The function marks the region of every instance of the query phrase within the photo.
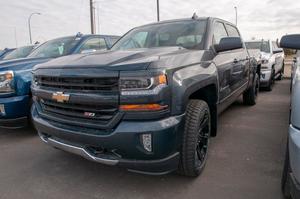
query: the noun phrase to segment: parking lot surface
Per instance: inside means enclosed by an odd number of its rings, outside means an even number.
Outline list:
[[[33,130],[0,130],[0,199],[8,199],[75,198],[128,198],[132,199],[151,198],[176,198],[229,199],[282,199],[280,184],[288,126],[289,106],[289,80],[277,82],[272,92],[261,92],[256,107],[245,107],[239,100],[219,117],[218,137],[211,139],[208,162],[204,171],[199,178],[189,178],[172,174],[164,176],[149,176],[130,173],[122,169],[104,166],[84,159],[49,147],[42,143]]]

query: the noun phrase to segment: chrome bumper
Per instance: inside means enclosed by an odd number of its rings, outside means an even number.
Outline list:
[[[47,138],[41,135],[40,136],[40,137],[44,142],[53,147],[68,152],[81,156],[89,160],[107,165],[114,166],[112,165],[116,165],[120,162],[117,160],[107,159],[101,158],[94,156],[85,149],[83,148],[71,145],[55,140],[51,138]]]

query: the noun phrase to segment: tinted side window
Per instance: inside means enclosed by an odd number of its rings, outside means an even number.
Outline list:
[[[216,22],[214,25],[214,39],[213,43],[215,44],[219,44],[221,39],[227,37],[228,37],[228,35],[225,28],[224,24],[220,22]]]
[[[81,52],[85,50],[100,50],[107,49],[107,46],[105,40],[102,38],[94,38],[87,40],[82,46],[80,49],[80,53]]]
[[[240,35],[237,29],[238,28],[234,28],[236,27],[230,25],[226,25],[226,28],[228,32],[230,38],[231,37],[240,37]]]

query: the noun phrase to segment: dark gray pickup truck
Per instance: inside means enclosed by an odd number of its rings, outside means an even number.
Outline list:
[[[32,117],[41,139],[46,143],[56,148],[80,155],[90,160],[109,165],[124,167],[131,171],[148,174],[165,174],[176,170],[183,175],[192,176],[198,176],[204,167],[208,155],[209,138],[217,135],[217,119],[219,114],[242,95],[246,105],[255,105],[258,91],[259,72],[255,63],[250,57],[240,36],[238,29],[231,23],[215,18],[194,18],[160,22],[135,28],[128,32],[114,45],[110,51],[93,53],[88,55],[77,55],[60,58],[34,67],[32,90],[34,102],[32,109]]]

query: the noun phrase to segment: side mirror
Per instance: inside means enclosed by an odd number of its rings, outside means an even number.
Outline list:
[[[81,53],[82,54],[92,53],[98,51],[94,49],[88,49],[86,50],[82,50]]]
[[[295,34],[293,35],[287,35],[282,37],[280,42],[280,46],[281,48],[296,49],[300,49],[300,34]]]
[[[274,54],[282,53],[283,51],[283,49],[276,49],[274,50],[273,51]]]
[[[243,44],[241,38],[237,37],[226,37],[221,39],[219,44],[217,45],[215,45],[215,49],[218,53],[221,52],[233,50],[243,48]]]

